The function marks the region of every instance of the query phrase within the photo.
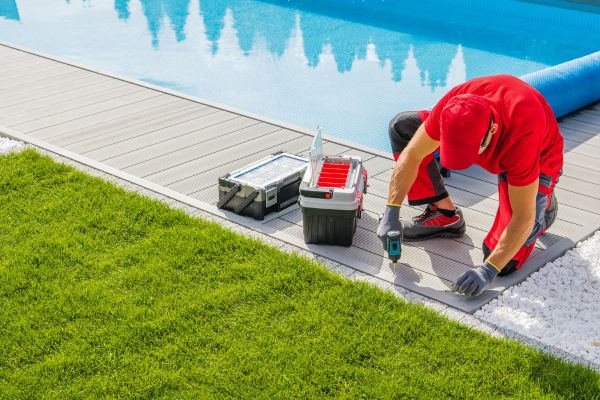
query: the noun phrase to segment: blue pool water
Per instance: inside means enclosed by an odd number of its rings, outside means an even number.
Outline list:
[[[321,124],[327,133],[384,150],[388,150],[387,123],[398,111],[430,107],[451,87],[473,77],[507,72],[518,76],[600,50],[600,14],[597,7],[558,0],[540,1],[492,0],[271,0],[66,0],[0,0],[0,39],[104,70],[133,77],[203,98],[312,129]]]

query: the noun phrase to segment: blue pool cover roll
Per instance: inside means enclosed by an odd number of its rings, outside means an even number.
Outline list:
[[[520,77],[542,93],[552,108],[557,118],[584,107],[600,99],[600,51],[589,55],[531,73]]]

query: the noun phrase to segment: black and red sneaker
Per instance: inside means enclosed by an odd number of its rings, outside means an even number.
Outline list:
[[[466,231],[466,226],[461,209],[457,208],[454,213],[443,210],[439,210],[436,205],[430,204],[421,215],[415,217],[410,221],[403,224],[403,239],[406,241],[415,241],[428,239],[437,237],[450,238],[462,237]]]

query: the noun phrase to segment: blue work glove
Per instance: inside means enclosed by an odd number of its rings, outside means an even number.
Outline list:
[[[400,206],[387,205],[383,215],[380,220],[379,225],[377,229],[377,235],[382,242],[385,251],[387,251],[387,244],[388,242],[387,237],[387,233],[391,231],[401,231],[402,229],[400,218]]]
[[[491,284],[499,272],[492,264],[485,262],[484,265],[467,271],[460,275],[454,283],[451,290],[469,296],[477,296]]]

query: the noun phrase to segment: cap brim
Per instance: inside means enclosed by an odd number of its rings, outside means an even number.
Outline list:
[[[450,170],[463,170],[468,168],[474,164],[477,158],[478,148],[474,148],[470,149],[466,146],[454,146],[446,144],[440,147],[440,161],[442,166]]]

